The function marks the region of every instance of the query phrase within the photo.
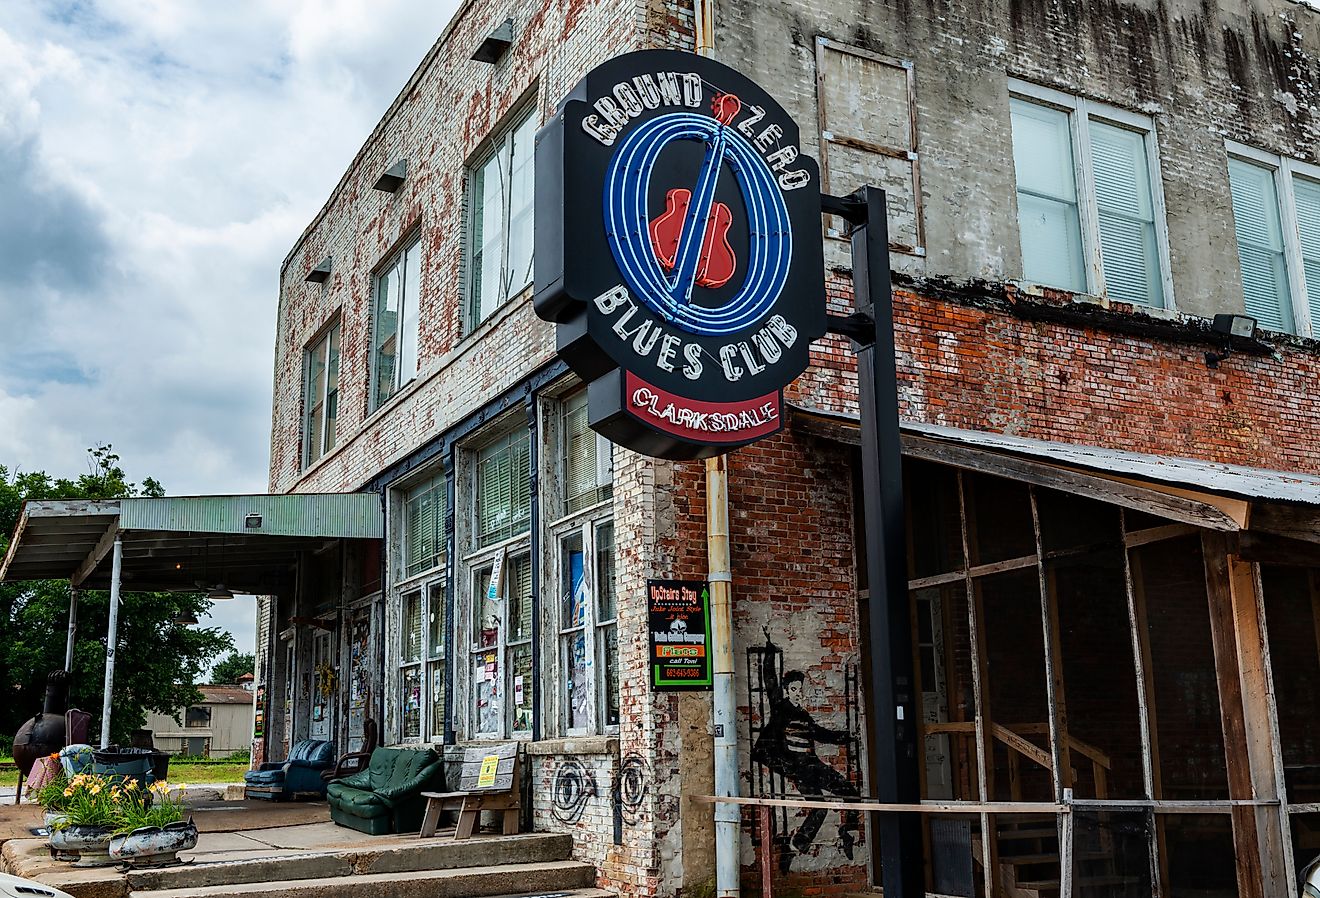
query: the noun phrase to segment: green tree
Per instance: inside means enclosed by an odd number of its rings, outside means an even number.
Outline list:
[[[192,628],[174,622],[184,614],[204,615],[212,604],[201,594],[160,592],[142,593],[121,593],[111,735],[112,741],[125,743],[130,731],[143,725],[148,710],[177,716],[179,709],[201,700],[194,684],[214,658],[233,647],[231,636],[217,628]],[[48,672],[63,668],[71,587],[67,580],[0,583],[0,732],[11,736],[26,719],[41,709]],[[162,486],[149,476],[139,485],[129,482],[111,445],[101,445],[89,450],[89,471],[75,478],[53,478],[44,472],[19,473],[0,465],[0,557],[6,552],[24,501],[67,498],[103,499],[165,495]],[[71,672],[70,704],[93,713],[92,736],[99,734],[109,605],[108,592],[87,590],[80,592],[77,638]]]
[[[214,684],[237,684],[241,675],[245,674],[255,674],[255,656],[251,654],[241,654],[237,652],[231,652],[228,656],[215,664],[210,673],[210,682]]]

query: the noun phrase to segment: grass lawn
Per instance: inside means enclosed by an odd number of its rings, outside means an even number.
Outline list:
[[[224,783],[242,782],[244,773],[250,768],[247,761],[231,763],[190,764],[185,762],[170,765],[169,778],[171,782],[187,784]],[[16,769],[0,770],[0,786],[16,787],[18,775]],[[0,763],[12,763],[12,758],[0,758]]]

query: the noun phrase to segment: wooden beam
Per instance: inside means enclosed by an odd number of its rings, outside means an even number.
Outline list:
[[[1218,531],[1235,531],[1241,529],[1239,522],[1220,508],[1200,498],[1154,488],[1150,485],[989,452],[984,450],[904,434],[902,441],[904,455],[1003,477],[1043,487],[1056,489],[1172,520]]]
[[[1195,534],[1199,532],[1197,527],[1191,525],[1178,523],[1156,527],[1125,533],[1123,539],[1126,548],[1134,548],[1156,542]]]
[[[1256,572],[1253,565],[1229,554],[1232,544],[1221,534],[1204,534],[1202,539],[1208,603],[1220,701],[1230,799],[1279,800],[1279,791],[1276,767],[1277,735],[1271,719],[1272,696],[1268,673],[1267,651],[1257,597]],[[1241,898],[1263,898],[1288,880],[1283,819],[1278,809],[1243,806],[1233,808],[1232,821],[1237,866],[1238,892]]]
[[[1320,510],[1310,506],[1299,506],[1270,502],[1257,502],[1252,505],[1251,529],[1267,532],[1292,539],[1315,543],[1320,543]]]
[[[71,583],[74,587],[81,585],[96,568],[113,546],[116,538],[120,534],[119,519],[116,519],[108,526],[91,551],[76,569],[70,578]]]
[[[1248,561],[1279,565],[1310,567],[1320,567],[1320,543],[1252,530],[1239,533],[1237,550],[1240,557]]]

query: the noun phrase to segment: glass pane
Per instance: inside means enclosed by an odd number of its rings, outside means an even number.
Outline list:
[[[402,687],[401,736],[404,741],[421,739],[421,669],[419,665],[402,670]]]
[[[329,452],[336,444],[336,435],[340,350],[340,326],[336,325],[331,331],[329,345],[326,380],[325,406],[324,451]]]
[[[530,555],[520,555],[510,559],[507,565],[508,582],[504,592],[507,598],[508,642],[515,642],[532,638],[532,606],[531,602],[532,568]]]
[[[520,645],[511,648],[512,700],[512,719],[511,723],[513,731],[522,732],[530,731],[532,727],[532,707],[533,699],[532,676],[532,654],[530,645]]]
[[[1264,328],[1282,331],[1293,331],[1291,303],[1277,195],[1274,182],[1274,172],[1270,169],[1230,157],[1228,166],[1246,311]]]
[[[421,660],[422,642],[422,595],[420,591],[415,591],[405,595],[403,601],[403,630],[402,659],[405,664]]]
[[[529,436],[526,431],[521,431],[488,447],[481,452],[477,464],[478,505],[477,510],[477,541],[479,546],[491,545],[524,532],[530,527],[530,450]]]
[[[568,629],[582,626],[586,619],[586,583],[584,573],[584,553],[581,533],[574,533],[561,540],[561,610],[560,629]]]
[[[506,296],[514,296],[532,280],[533,240],[533,167],[536,118],[529,116],[518,128],[513,135],[509,223],[509,251]]]
[[[1069,117],[1066,112],[1015,99],[1010,102],[1018,196],[1020,235],[1025,280],[1076,291],[1085,291],[1086,285]]]
[[[1311,335],[1320,334],[1320,182],[1294,177],[1294,193],[1307,294],[1311,315]]]
[[[498,646],[501,620],[499,612],[499,603],[496,591],[502,587],[492,582],[492,566],[486,566],[474,572],[472,584],[474,613],[473,617],[474,635],[474,648],[490,648]]]
[[[530,440],[528,432],[524,430],[515,435],[511,442],[511,475],[512,479],[511,526],[510,537],[525,532],[530,528],[531,507],[530,463]]]
[[[375,391],[373,408],[383,404],[393,392],[397,384],[396,375],[396,357],[398,350],[398,332],[401,294],[400,283],[402,275],[400,265],[397,263],[376,280],[376,301],[373,336],[375,348]]]
[[[420,262],[421,252],[420,241],[416,241],[406,250],[402,266],[402,286],[400,339],[399,384],[406,383],[416,375],[418,368],[418,353],[420,293]]]
[[[483,320],[502,303],[500,273],[503,262],[504,240],[505,181],[507,169],[507,146],[479,168],[474,178],[473,193],[473,263],[471,268],[474,324]]]
[[[602,627],[598,631],[597,644],[600,655],[598,662],[599,669],[605,673],[601,701],[603,723],[608,726],[619,726],[619,660],[617,627],[612,624]]]
[[[444,741],[445,721],[445,665],[441,663],[432,663],[428,666],[429,670],[430,692],[429,696],[430,708],[430,722],[431,738],[438,741]]]
[[[445,586],[442,582],[437,582],[430,585],[428,593],[428,658],[440,658],[445,655],[446,617]]]
[[[1091,153],[1098,210],[1100,237],[1106,290],[1111,298],[1132,303],[1156,306],[1163,306],[1162,280],[1158,251],[1145,135],[1092,120],[1090,124]]]
[[[404,542],[405,576],[412,576],[437,566],[443,561],[446,548],[444,526],[447,499],[445,480],[437,477],[415,487],[409,491],[405,500]]]
[[[570,729],[581,729],[589,726],[589,713],[590,691],[588,680],[589,672],[585,631],[578,631],[563,638],[564,655],[566,727]]]
[[[500,718],[499,695],[500,672],[499,667],[499,652],[492,648],[475,654],[473,664],[473,692],[475,704],[474,725],[476,732],[484,734],[503,734]]]
[[[597,604],[597,620],[601,622],[614,619],[617,615],[617,598],[615,578],[614,527],[612,521],[597,525],[595,537],[596,565],[594,584]]]
[[[307,352],[304,406],[306,410],[305,414],[304,431],[306,440],[305,463],[309,464],[320,458],[323,442],[323,401],[325,386],[327,342],[323,340]]]

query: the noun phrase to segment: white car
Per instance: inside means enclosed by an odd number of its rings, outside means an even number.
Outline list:
[[[0,898],[73,898],[68,893],[48,885],[0,872]]]

